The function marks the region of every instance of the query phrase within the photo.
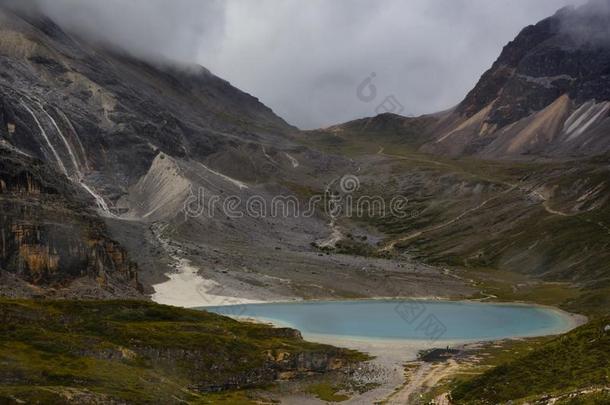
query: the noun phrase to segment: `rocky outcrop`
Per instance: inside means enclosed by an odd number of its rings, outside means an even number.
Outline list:
[[[137,266],[127,258],[127,252],[109,237],[104,224],[94,212],[87,208],[88,200],[82,196],[69,180],[55,172],[47,169],[43,163],[3,147],[0,150],[0,271],[9,273],[31,286],[31,294],[38,294],[46,290],[48,294],[77,296],[85,292],[71,289],[71,285],[78,279],[87,279],[94,288],[86,293],[92,296],[123,295],[137,297],[141,288],[137,279]]]
[[[145,358],[162,368],[175,368],[177,364],[189,364],[189,377],[193,382],[191,388],[201,392],[213,392],[254,387],[280,380],[291,380],[314,374],[320,374],[345,368],[350,362],[345,359],[345,350],[326,347],[317,350],[296,352],[279,350],[270,350],[265,352],[265,359],[257,365],[248,367],[241,372],[236,373],[234,364],[225,364],[224,360],[212,365],[209,360],[209,352],[195,349],[188,349],[141,347],[134,347],[132,352],[140,358]],[[118,360],[124,359],[124,355],[119,349],[102,355]]]
[[[129,189],[129,193],[118,204],[121,210],[125,210],[127,216],[144,220],[161,220],[176,215],[182,211],[186,200],[193,187],[193,183],[186,178],[178,163],[170,156],[160,153],[153,161],[149,170],[136,184]]]
[[[495,158],[514,158],[528,156],[564,157],[569,156],[591,156],[610,150],[610,138],[605,135],[610,127],[610,109],[607,103],[610,99],[610,34],[607,29],[610,24],[610,2],[606,0],[594,0],[578,8],[564,8],[552,16],[522,30],[515,40],[505,46],[500,56],[489,70],[483,74],[477,85],[442,123],[429,129],[433,140],[424,145],[423,151],[456,155],[476,155]]]

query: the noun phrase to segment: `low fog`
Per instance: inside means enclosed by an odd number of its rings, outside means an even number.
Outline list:
[[[592,0],[577,9],[577,13],[573,13],[564,16],[561,20],[561,24],[560,28],[568,37],[570,42],[575,46],[581,46],[585,44],[596,46],[610,47],[610,0]]]
[[[382,0],[307,0],[171,0],[38,0],[38,6],[61,25],[97,40],[112,44],[147,58],[161,57],[201,64],[240,88],[256,96],[289,122],[302,128],[315,128],[375,114],[381,103],[390,101],[395,111],[407,116],[443,110],[457,104],[496,58],[504,45],[524,27],[552,14],[561,7],[571,4],[581,4],[582,0]],[[368,92],[357,91],[366,78],[372,86],[363,86]]]

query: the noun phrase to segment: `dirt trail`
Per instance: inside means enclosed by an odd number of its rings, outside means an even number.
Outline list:
[[[443,363],[434,364],[430,363],[420,363],[420,365],[413,375],[401,389],[388,398],[387,404],[401,405],[408,404],[410,399],[414,395],[421,394],[437,385],[440,381],[453,375],[460,366],[455,360],[451,359]],[[438,404],[449,404],[447,396],[448,395],[444,394],[437,397],[435,400]]]
[[[383,156],[397,159],[415,161],[429,163],[441,166],[447,167],[456,169],[454,168],[456,167],[449,164],[427,159],[421,159],[403,156],[384,153],[385,148],[380,146],[380,148],[377,154]],[[548,199],[538,192],[536,191],[530,191],[538,196],[543,202],[543,208],[549,213],[555,215],[566,217],[575,216],[576,214],[567,213],[553,209],[548,205]],[[518,184],[510,183],[506,182],[501,182],[505,185],[516,188],[521,186]]]
[[[545,210],[550,214],[565,217],[575,217],[581,213],[568,213],[556,210],[550,207],[549,206],[549,201],[543,195],[538,192],[534,191],[533,193],[543,200],[543,204],[542,205]],[[601,222],[595,222],[588,219],[584,219],[584,221],[594,224],[598,226],[610,235],[610,227],[604,223],[600,221]]]
[[[387,403],[389,405],[400,405],[409,403],[409,399],[414,393],[420,389],[429,372],[432,367],[432,363],[422,363],[415,373],[403,387],[398,391],[388,398]]]
[[[393,250],[396,244],[410,240],[418,237],[424,234],[438,230],[442,229],[455,223],[459,221],[466,216],[483,208],[489,203],[501,197],[501,195],[509,193],[514,190],[518,186],[514,186],[509,189],[497,195],[487,199],[482,202],[478,205],[474,207],[464,211],[461,214],[450,220],[441,224],[422,230],[394,240],[390,242],[384,247],[380,250],[383,252],[387,252]]]
[[[381,146],[377,154],[382,156],[401,160],[405,160],[419,162],[434,164],[434,165],[452,168],[456,168],[449,164],[444,163],[428,159],[410,157],[399,155],[390,154],[384,153],[385,148]]]
[[[436,231],[452,225],[462,219],[466,216],[483,208],[491,202],[499,198],[501,195],[510,193],[516,189],[520,189],[527,194],[533,194],[541,200],[542,206],[548,214],[564,217],[572,217],[578,215],[574,213],[568,213],[557,210],[550,207],[548,199],[537,191],[525,188],[522,183],[513,183],[503,182],[502,184],[510,188],[501,193],[482,202],[478,205],[463,212],[454,218],[448,221],[407,235],[393,240],[387,243],[380,251],[385,253],[393,250],[398,243],[405,242],[419,237],[430,232]],[[448,164],[426,159],[411,158],[403,156],[384,153],[385,148],[380,145],[377,155],[391,158],[429,163],[452,168],[455,168]],[[596,224],[610,234],[610,228],[601,222]]]
[[[384,252],[389,252],[395,248],[396,244],[420,237],[421,235],[441,229],[451,225],[457,222],[466,216],[483,208],[489,203],[499,198],[503,194],[513,191],[518,185],[511,184],[509,189],[501,193],[482,202],[478,205],[463,212],[454,218],[448,221],[438,225],[419,231],[410,234],[391,241],[379,251]],[[382,156],[405,160],[410,160],[436,164],[437,165],[453,168],[453,166],[443,163],[425,159],[415,159],[398,155],[393,155],[384,153],[385,148],[381,146],[377,154]]]

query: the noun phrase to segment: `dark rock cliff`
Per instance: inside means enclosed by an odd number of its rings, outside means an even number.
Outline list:
[[[137,266],[129,260],[125,251],[108,236],[104,222],[86,204],[90,202],[78,194],[71,182],[39,161],[1,146],[0,154],[0,272],[7,273],[28,284],[27,290],[32,296],[41,292],[38,288],[47,288],[47,294],[61,296],[89,295],[90,297],[121,296],[137,297],[141,288],[137,279]],[[10,296],[10,283],[4,281],[1,290]],[[81,280],[87,285],[85,291],[82,284],[74,288]]]

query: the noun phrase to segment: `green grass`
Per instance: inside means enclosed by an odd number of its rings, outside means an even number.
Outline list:
[[[411,258],[454,269],[454,274],[468,281],[472,280],[481,294],[474,297],[503,301],[522,301],[556,306],[591,317],[592,323],[562,337],[530,339],[485,348],[485,357],[481,363],[454,377],[459,384],[453,392],[461,404],[492,404],[515,400],[534,399],[548,393],[559,395],[599,384],[608,385],[610,343],[607,335],[595,340],[593,336],[610,314],[610,205],[603,198],[610,190],[608,179],[608,156],[588,161],[531,163],[497,162],[469,158],[457,160],[418,153],[416,146],[392,133],[359,131],[357,126],[338,133],[312,132],[303,142],[331,153],[357,157],[376,154],[382,146],[387,159],[386,164],[363,168],[365,174],[381,180],[361,185],[360,193],[388,197],[403,195],[409,197],[409,208],[420,215],[401,218],[393,216],[363,216],[362,221],[388,235],[387,242],[421,231],[425,232],[395,245],[397,252],[406,252]],[[607,403],[608,393],[593,393],[570,399],[560,399],[559,403],[590,404]],[[446,227],[436,228],[491,197],[496,197],[483,207]],[[458,192],[464,186],[481,188],[483,192],[470,194]],[[545,206],[533,190],[551,193]],[[345,253],[360,254],[361,248],[347,243]],[[579,214],[572,215],[576,206]],[[581,201],[583,195],[592,197]]]
[[[348,400],[350,397],[344,394],[337,394],[343,388],[332,385],[329,383],[317,383],[309,386],[307,390],[309,393],[315,396],[319,399],[323,401],[330,402],[342,402]]]
[[[566,309],[575,312],[580,312],[594,317],[605,316],[610,312],[610,288],[603,286],[595,286],[582,290],[580,295],[577,297],[569,300],[562,305]]]
[[[533,202],[526,189],[511,189],[509,184],[520,184],[524,187],[545,182],[558,188],[548,204],[552,209],[569,212],[580,194],[573,186],[584,182],[593,185],[607,181],[608,172],[588,162],[578,162],[573,170],[567,170],[571,166],[560,163],[531,163],[493,162],[470,159],[454,160],[427,156],[410,150],[408,146],[396,146],[385,150],[397,158],[392,162],[392,174],[386,182],[363,183],[360,192],[369,195],[379,195],[388,200],[397,195],[409,197],[408,211],[418,213],[402,218],[393,215],[377,216],[364,215],[360,220],[366,225],[373,226],[388,236],[387,242],[420,232],[424,233],[395,244],[396,252],[405,251],[412,257],[435,265],[476,269],[495,269],[532,276],[528,286],[517,286],[517,283],[491,285],[492,294],[515,300],[562,306],[572,311],[598,315],[609,314],[610,294],[610,235],[603,225],[610,227],[610,205],[606,204],[573,216],[564,216],[547,212],[540,201]],[[483,186],[483,192],[476,194],[446,192],[454,185]],[[492,197],[486,205],[454,222],[450,221]],[[348,245],[345,253],[360,252]],[[540,282],[532,283],[536,277]]]
[[[511,401],[517,401],[544,395],[558,395],[592,387],[607,386],[610,382],[610,332],[603,330],[610,322],[610,318],[602,318],[593,321],[564,335],[551,339],[525,354],[506,361],[494,368],[468,381],[458,383],[451,393],[452,397],[457,404],[493,404]]]
[[[570,312],[582,314],[592,318],[604,317],[610,315],[610,288],[603,283],[595,285],[584,287],[565,282],[546,282],[524,274],[488,268],[458,268],[453,273],[466,280],[472,281],[474,286],[480,291],[470,298],[507,302],[517,301],[554,306]]]
[[[582,293],[580,289],[568,283],[548,282],[541,281],[527,275],[513,272],[499,270],[491,268],[461,268],[455,270],[455,274],[460,276],[461,278],[474,281],[474,286],[481,291],[479,295],[472,298],[487,298],[494,296],[494,300],[503,301],[516,301],[534,303],[545,305],[558,306],[566,305],[569,301],[580,297]]]
[[[62,402],[51,399],[72,396],[107,398],[135,403],[175,403],[181,401],[197,403],[221,403],[206,401],[219,395],[213,392],[260,386],[273,382],[278,371],[293,370],[297,363],[277,361],[280,357],[295,359],[299,356],[327,356],[349,363],[369,359],[364,354],[303,341],[288,330],[237,321],[206,312],[182,309],[138,301],[37,301],[0,299],[0,402],[10,397],[29,402],[34,399],[47,403]]]

